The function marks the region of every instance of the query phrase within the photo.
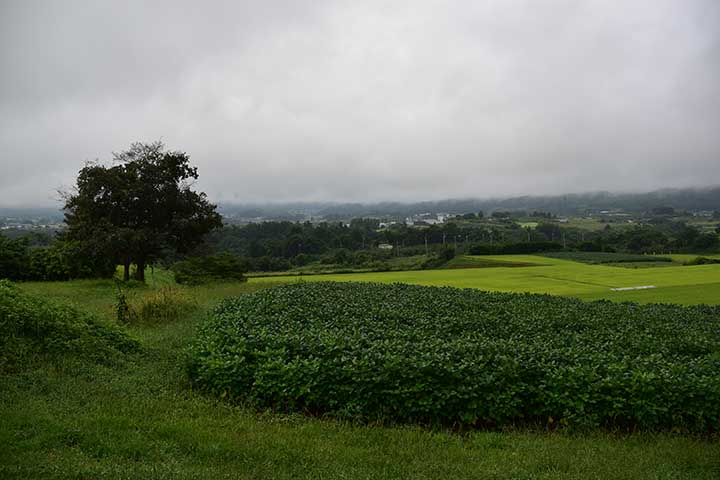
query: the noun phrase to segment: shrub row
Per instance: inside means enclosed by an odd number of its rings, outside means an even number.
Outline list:
[[[200,330],[190,353],[189,374],[199,386],[221,395],[240,398],[262,408],[325,414],[355,419],[479,426],[500,426],[519,423],[701,431],[717,430],[720,425],[720,308],[707,306],[639,305],[630,303],[592,302],[542,295],[498,293],[398,284],[299,282],[224,301]]]
[[[613,263],[658,262],[670,262],[673,260],[669,257],[649,255],[605,252],[573,251],[571,252],[554,252],[544,253],[543,256],[592,264]]]
[[[529,242],[502,244],[478,244],[470,245],[467,250],[468,254],[473,255],[489,255],[512,254],[529,254],[543,252],[563,250],[563,246],[556,242],[535,241]]]

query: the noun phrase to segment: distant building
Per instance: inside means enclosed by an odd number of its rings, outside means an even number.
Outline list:
[[[714,212],[709,210],[701,210],[699,211],[692,211],[692,215],[696,217],[700,216],[701,217],[713,217]]]
[[[382,243],[378,245],[379,250],[380,249],[387,250],[391,250],[394,248],[393,245],[386,243]]]

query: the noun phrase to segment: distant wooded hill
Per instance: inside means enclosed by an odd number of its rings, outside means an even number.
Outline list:
[[[562,215],[582,214],[604,210],[622,209],[627,212],[643,212],[659,207],[671,207],[677,210],[708,211],[720,210],[720,186],[715,187],[688,189],[668,189],[642,193],[619,193],[600,192],[551,196],[527,196],[487,199],[454,199],[408,203],[394,202],[369,203],[295,202],[264,204],[220,204],[220,210],[223,214],[243,218],[256,218],[298,221],[304,220],[311,216],[322,217],[329,220],[363,217],[406,217],[422,213],[474,213],[481,211],[487,213],[498,210],[509,210],[542,211]],[[0,217],[45,217],[62,221],[62,214],[58,208],[4,208],[0,206]]]
[[[720,210],[720,187],[712,187],[697,189],[667,189],[644,193],[631,193],[619,194],[607,192],[600,192],[551,196],[525,196],[502,199],[454,199],[408,203],[393,202],[371,203],[296,203],[240,205],[225,204],[220,207],[224,214],[247,218],[257,217],[298,220],[311,216],[323,217],[327,219],[342,219],[367,216],[385,216],[404,217],[422,213],[466,213],[482,211],[509,210],[544,211],[564,215],[620,209],[629,212],[643,212],[659,207],[671,207],[677,210]]]

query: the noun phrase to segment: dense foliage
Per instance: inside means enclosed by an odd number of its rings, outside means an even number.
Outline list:
[[[176,263],[172,267],[176,282],[182,284],[196,285],[218,280],[223,280],[246,281],[243,273],[247,271],[248,267],[247,263],[237,256],[227,252],[222,254],[202,257],[191,257]]]
[[[656,256],[648,255],[630,254],[607,252],[588,252],[578,251],[576,252],[552,252],[544,253],[543,256],[592,264],[615,263],[655,262],[670,262],[673,260],[669,257]]]
[[[55,280],[66,280],[78,278],[94,278],[111,276],[116,270],[115,263],[106,258],[89,256],[84,255],[83,249],[78,242],[56,240],[48,246],[31,246],[28,237],[19,237],[11,240],[0,234],[0,277],[12,280],[34,280],[38,281]]]
[[[299,283],[224,301],[204,325],[191,352],[190,375],[200,385],[224,396],[239,397],[263,407],[367,419],[491,426],[525,423],[655,429],[717,430],[720,425],[720,314],[718,307],[592,303],[551,296],[498,293],[399,284]]]
[[[119,329],[100,324],[94,317],[69,306],[57,305],[23,293],[11,283],[5,280],[0,280],[0,372],[14,371],[28,365],[41,356],[57,359],[64,356],[104,362],[128,352],[137,350],[139,344]]]

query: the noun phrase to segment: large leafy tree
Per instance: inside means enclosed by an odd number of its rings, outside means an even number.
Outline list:
[[[168,255],[186,252],[199,244],[206,233],[222,225],[221,218],[204,193],[192,191],[193,182],[198,178],[197,168],[190,165],[188,154],[177,151],[167,151],[161,142],[148,143],[134,143],[128,150],[114,154],[114,164],[110,166],[94,163],[87,164],[79,173],[75,192],[66,196],[65,219],[68,226],[67,237],[82,243],[86,256],[108,256],[124,266],[124,278],[129,280],[130,264],[136,264],[136,279],[143,281],[146,266]]]

